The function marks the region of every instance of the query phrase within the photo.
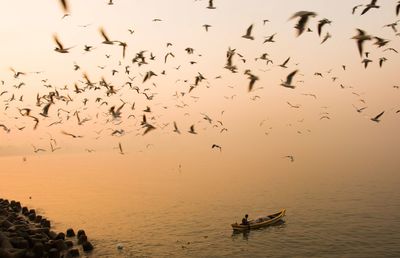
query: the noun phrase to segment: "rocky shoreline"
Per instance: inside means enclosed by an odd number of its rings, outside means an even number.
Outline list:
[[[37,214],[34,209],[29,209],[26,207],[22,207],[20,202],[3,199],[0,198],[0,258],[59,258],[82,257],[82,254],[89,254],[93,249],[93,245],[89,242],[84,230],[79,230],[76,235],[73,229],[68,229],[65,233],[61,232],[57,233],[51,229],[51,224],[49,220]]]

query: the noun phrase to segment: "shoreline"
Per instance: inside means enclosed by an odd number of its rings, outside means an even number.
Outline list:
[[[0,258],[34,258],[47,257],[51,258],[70,257],[80,257],[84,254],[91,252],[94,248],[86,235],[85,231],[81,229],[76,234],[72,228],[67,229],[65,233],[51,230],[51,224],[49,220],[37,214],[35,210],[22,205],[17,201],[0,198]]]

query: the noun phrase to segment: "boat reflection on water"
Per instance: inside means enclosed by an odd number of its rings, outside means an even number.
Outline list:
[[[236,240],[240,238],[242,235],[242,239],[244,240],[248,240],[250,235],[250,232],[260,232],[268,230],[272,227],[285,228],[286,226],[286,221],[285,221],[282,219],[281,219],[270,225],[269,226],[256,229],[252,230],[249,229],[241,231],[235,230],[232,231],[232,235],[231,236],[232,240]]]

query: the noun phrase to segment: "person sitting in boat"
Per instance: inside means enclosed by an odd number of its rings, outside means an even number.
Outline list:
[[[241,225],[249,225],[248,216],[248,214],[246,214],[244,218],[243,217]]]

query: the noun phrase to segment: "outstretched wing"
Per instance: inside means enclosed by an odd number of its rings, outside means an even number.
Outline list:
[[[286,83],[289,85],[291,85],[293,78],[298,71],[299,70],[296,70],[294,71],[287,76]]]
[[[246,35],[250,36],[252,31],[253,25],[253,24],[249,26],[246,32]]]
[[[56,43],[60,49],[63,49],[63,45],[62,44],[59,40],[57,36],[58,35],[53,35],[53,38]]]
[[[106,41],[110,41],[103,28],[102,27],[99,29],[102,36],[105,40]]]
[[[384,113],[386,111],[384,111],[382,112],[375,117],[374,120],[378,120]]]

